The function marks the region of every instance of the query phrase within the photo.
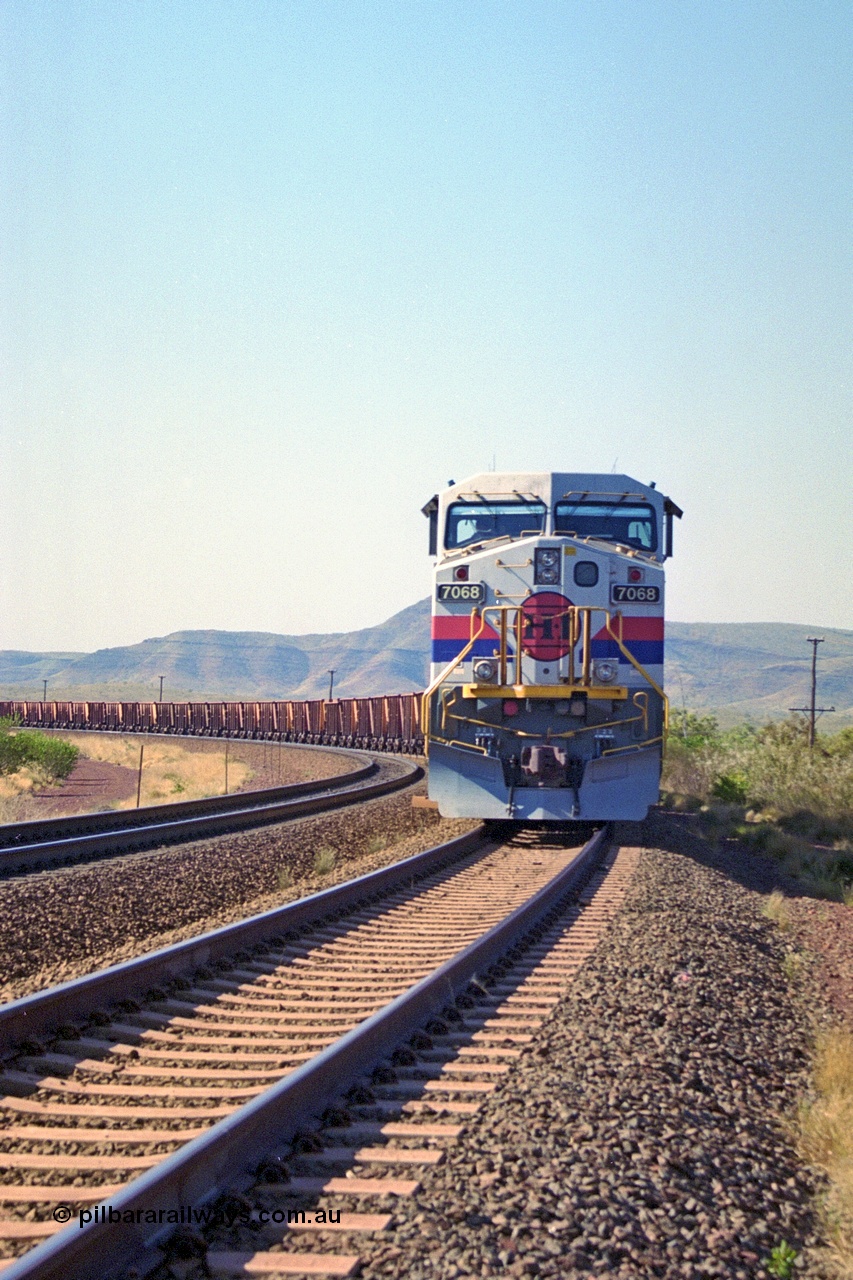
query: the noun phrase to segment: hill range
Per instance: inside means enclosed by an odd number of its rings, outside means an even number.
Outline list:
[[[262,632],[186,631],[89,654],[0,651],[0,697],[40,699],[45,678],[51,699],[151,700],[157,697],[162,674],[165,700],[314,698],[328,695],[329,668],[335,668],[335,695],[363,696],[423,689],[428,669],[430,601],[422,600],[377,626],[347,633],[288,636]],[[853,724],[853,632],[791,624],[719,624],[667,622],[666,683],[673,705],[717,713],[723,725],[776,718],[809,702],[811,650],[805,639],[812,634],[826,636],[819,652],[818,704],[837,708],[835,714],[824,717],[821,727],[829,732]]]

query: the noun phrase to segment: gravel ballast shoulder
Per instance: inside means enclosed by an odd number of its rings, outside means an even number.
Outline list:
[[[280,905],[441,843],[478,825],[472,822],[442,821],[434,811],[412,808],[412,795],[426,790],[423,783],[402,792],[311,818],[76,867],[62,868],[0,883],[0,910],[4,923],[0,943],[0,1001],[5,1002]],[[332,870],[319,876],[313,866],[320,851],[335,864]],[[393,761],[382,761],[380,769],[397,768]]]
[[[417,1198],[398,1207],[392,1232],[365,1251],[364,1277],[420,1278],[497,1275],[624,1278],[718,1276],[742,1280],[771,1277],[764,1264],[783,1239],[801,1254],[795,1275],[817,1276],[814,1184],[787,1139],[784,1120],[807,1084],[809,1032],[782,970],[783,947],[774,925],[761,915],[766,867],[711,854],[677,827],[655,817],[641,843],[671,846],[645,850],[625,907],[530,1048],[437,1169],[425,1171]]]

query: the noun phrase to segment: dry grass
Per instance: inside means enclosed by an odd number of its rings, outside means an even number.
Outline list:
[[[34,820],[42,815],[37,803],[28,794],[34,784],[33,778],[27,769],[16,774],[3,776],[0,780],[0,824],[24,822]]]
[[[139,764],[140,747],[144,746],[142,776],[141,805],[198,799],[223,793],[225,777],[225,750],[214,752],[190,752],[177,741],[157,738],[133,739],[116,736],[86,733],[66,735],[69,740],[79,747],[82,755],[94,760],[120,765],[136,771]],[[231,757],[228,766],[228,791],[237,791],[251,776],[251,767]],[[135,807],[135,795],[115,806],[123,809]]]
[[[14,801],[32,791],[34,787],[42,785],[43,780],[39,779],[34,768],[28,765],[13,773],[0,775],[0,800],[7,801]]]
[[[336,862],[336,851],[329,846],[322,846],[317,852],[314,859],[313,868],[314,874],[319,875],[324,875],[329,873],[334,869]]]
[[[777,890],[769,895],[762,907],[762,914],[769,919],[776,923],[781,930],[786,931],[790,928],[791,924],[790,914],[785,896],[782,892]]]
[[[839,1280],[853,1280],[853,1034],[844,1028],[836,1028],[821,1035],[817,1041],[813,1071],[814,1096],[800,1107],[797,1118],[797,1138],[802,1157],[825,1172],[830,1187],[823,1207],[824,1227],[831,1242],[828,1263]]]

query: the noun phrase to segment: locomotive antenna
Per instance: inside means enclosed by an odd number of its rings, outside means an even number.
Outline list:
[[[834,712],[835,707],[823,708],[816,707],[816,673],[817,645],[825,642],[825,638],[808,637],[807,642],[813,646],[811,669],[811,692],[810,705],[806,707],[788,708],[793,712],[801,712],[809,715],[809,748],[814,749],[816,719],[820,714]]]

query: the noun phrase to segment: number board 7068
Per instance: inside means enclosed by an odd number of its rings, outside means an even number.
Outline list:
[[[437,600],[442,603],[461,603],[472,604],[483,603],[485,599],[485,584],[472,582],[437,583],[436,594]]]
[[[633,585],[611,584],[611,603],[624,603],[651,604],[660,602],[660,588],[655,585],[644,586],[640,585]]]

